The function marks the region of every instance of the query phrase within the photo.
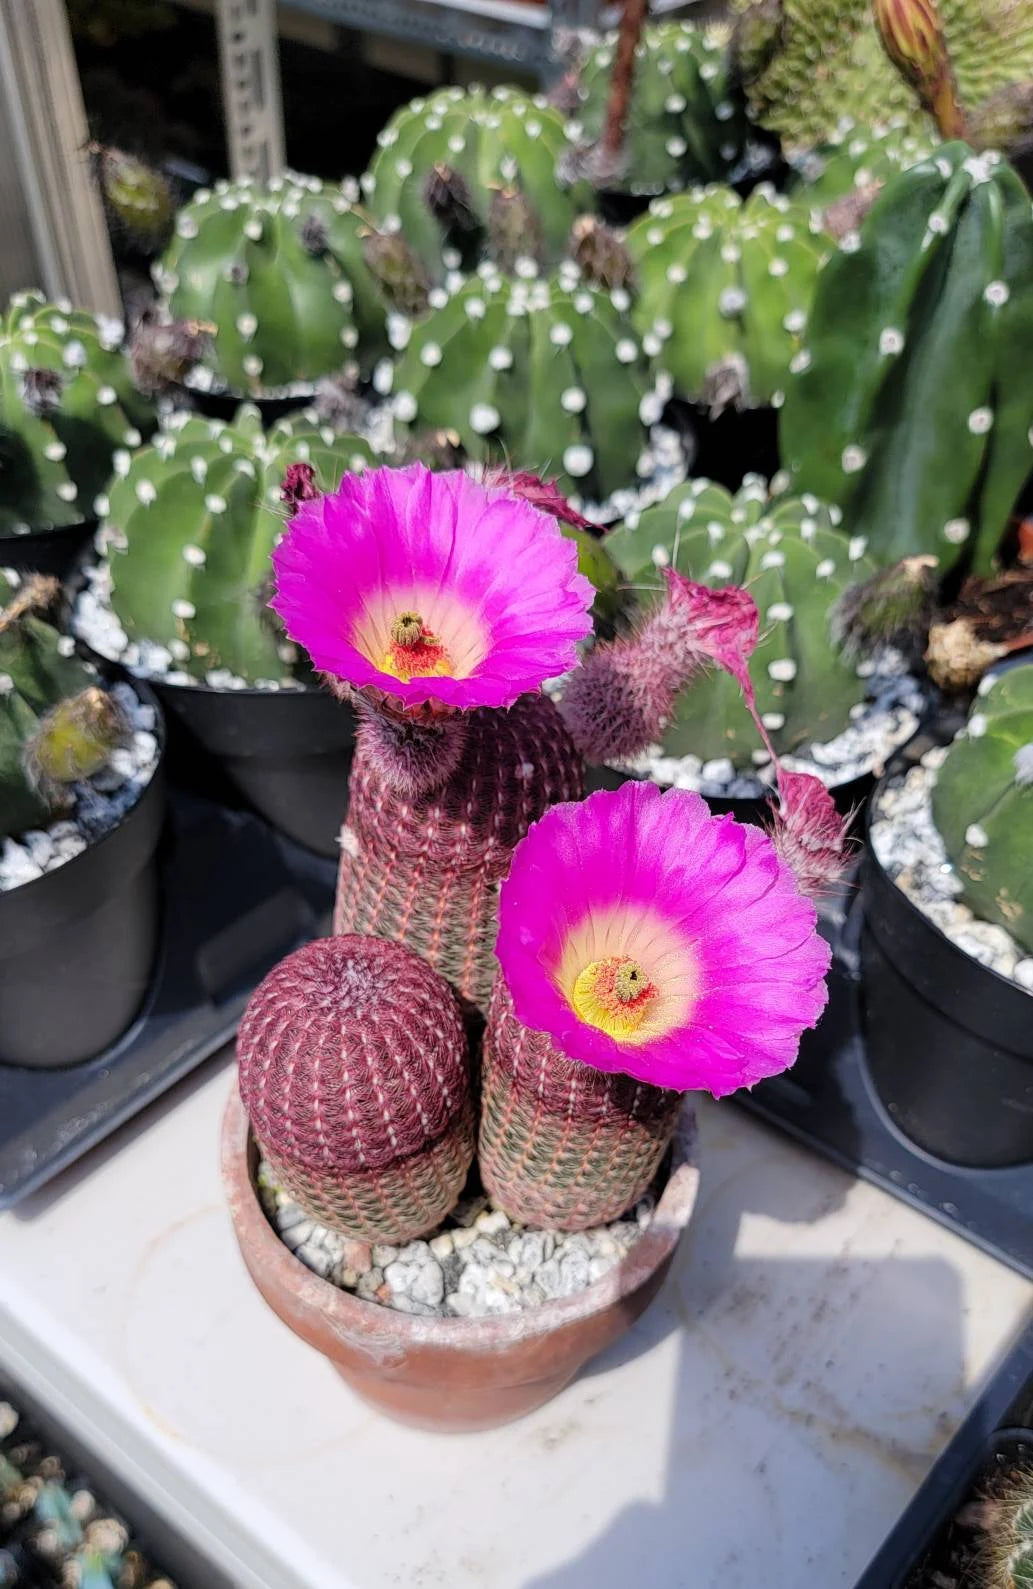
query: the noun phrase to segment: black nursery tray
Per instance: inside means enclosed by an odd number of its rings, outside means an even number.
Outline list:
[[[867,1072],[859,1004],[859,944],[862,915],[859,895],[826,913],[822,924],[834,950],[827,1009],[816,1031],[805,1033],[797,1063],[790,1071],[738,1096],[738,1103],[850,1171],[875,1184],[951,1229],[1027,1277],[1033,1279],[1033,1164],[991,1169],[954,1166],[931,1156],[901,1133],[874,1091]]]
[[[147,1002],[132,1028],[111,1049],[88,1062],[60,1070],[38,1070],[0,1064],[0,1210],[9,1208],[65,1168],[232,1038],[250,992],[277,960],[306,939],[328,930],[336,865],[275,834],[260,818],[189,795],[174,794],[162,858],[164,914],[158,959]]]

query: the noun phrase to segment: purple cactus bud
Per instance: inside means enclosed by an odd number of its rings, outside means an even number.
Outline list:
[[[424,186],[424,197],[428,209],[447,235],[470,233],[480,229],[480,223],[474,207],[469,185],[461,172],[444,163],[436,163],[427,175]]]
[[[780,860],[792,871],[800,891],[809,897],[818,898],[830,891],[843,878],[851,863],[851,848],[847,835],[850,819],[839,812],[829,791],[819,779],[809,774],[791,772],[778,768],[778,804],[773,807],[771,838]]]
[[[847,588],[829,612],[830,636],[850,659],[862,658],[882,645],[892,645],[908,654],[921,651],[936,607],[938,559],[930,555],[917,555],[905,559],[888,569],[880,570],[864,582]]]
[[[21,394],[26,407],[39,418],[46,418],[56,412],[60,404],[64,384],[61,372],[43,367],[25,369],[21,379]]]
[[[281,500],[292,514],[302,502],[314,500],[323,494],[317,485],[315,479],[315,471],[312,465],[306,462],[297,462],[288,466],[285,473],[281,489]]]

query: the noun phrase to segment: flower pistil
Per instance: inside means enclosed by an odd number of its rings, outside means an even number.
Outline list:
[[[405,682],[413,678],[449,675],[454,672],[451,658],[441,640],[428,629],[419,613],[414,611],[400,612],[390,628],[390,644],[380,664],[381,670]]]

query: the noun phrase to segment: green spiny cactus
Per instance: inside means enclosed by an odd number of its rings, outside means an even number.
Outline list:
[[[1033,829],[1033,665],[1022,665],[996,676],[976,701],[965,730],[955,739],[938,771],[932,797],[934,819],[963,888],[966,901],[979,916],[1004,926],[1027,951],[1033,952],[1033,853],[1029,839]]]
[[[354,201],[357,193],[289,172],[264,189],[247,182],[221,182],[196,194],[177,216],[174,236],[154,274],[173,318],[212,324],[212,371],[231,390],[257,396],[297,381],[311,382],[355,358],[365,364],[387,349],[385,319],[403,285],[376,257],[376,234]]]
[[[1033,210],[1019,177],[993,154],[974,156],[966,145],[953,142],[890,181],[857,231],[846,235],[820,275],[802,349],[797,353],[781,419],[782,453],[798,487],[842,505],[846,530],[866,537],[874,556],[888,563],[919,552],[936,555],[945,569],[961,559],[976,572],[987,571],[1033,459],[1027,374],[1033,362]]]
[[[92,151],[95,172],[109,222],[116,244],[121,243],[147,256],[157,254],[167,244],[173,228],[175,203],[170,183],[162,173],[138,158],[119,149],[95,146]]]
[[[124,726],[118,709],[75,655],[72,644],[39,616],[56,597],[56,582],[40,577],[24,579],[0,570],[0,837],[21,833],[47,821],[68,802],[68,785],[100,770],[124,738]]]
[[[378,136],[379,150],[361,184],[367,204],[383,226],[398,228],[436,280],[444,277],[443,249],[455,248],[464,267],[472,266],[483,250],[504,269],[513,270],[518,258],[528,257],[543,267],[562,257],[574,217],[591,202],[590,191],[582,184],[568,190],[557,183],[555,166],[568,145],[562,117],[540,97],[533,98],[513,88],[449,88],[415,100],[397,112]]]
[[[620,488],[633,485],[646,437],[645,419],[658,419],[660,404],[652,391],[640,345],[624,315],[630,299],[622,288],[608,293],[578,281],[576,271],[545,279],[506,281],[490,267],[447,292],[437,289],[434,312],[415,326],[395,373],[393,405],[396,418],[404,424],[455,431],[472,460],[509,458],[516,467],[559,478],[561,488],[572,501],[601,501]]]
[[[625,172],[621,185],[635,194],[654,194],[676,191],[690,185],[725,180],[744,157],[748,132],[744,107],[732,81],[725,50],[718,38],[688,23],[670,22],[647,26],[637,47],[631,102],[625,137]],[[580,100],[571,129],[575,138],[593,142],[600,136],[606,116],[616,35],[601,42],[589,55],[579,74]]]
[[[0,318],[0,535],[79,523],[94,513],[94,500],[110,474],[112,455],[121,446],[136,446],[155,423],[153,406],[133,389],[128,366],[120,350],[121,329],[65,302],[52,303],[34,291],[12,296],[6,315]]]
[[[800,151],[791,161],[796,174],[791,189],[792,194],[817,210],[822,210],[855,192],[880,184],[928,156],[936,140],[933,131],[912,133],[903,117],[896,117],[887,124],[874,127],[843,118],[829,139],[817,148]]]
[[[109,489],[102,539],[107,545],[112,583],[111,604],[130,641],[158,644],[170,651],[178,666],[199,679],[221,669],[250,682],[290,680],[296,657],[267,609],[271,551],[283,527],[282,481],[289,465],[300,462],[312,465],[318,490],[333,490],[344,470],[363,468],[373,457],[367,442],[316,428],[305,416],[281,421],[264,436],[258,412],[245,405],[230,424],[189,416],[132,457],[120,453]]]
[[[759,609],[761,637],[751,667],[759,710],[777,752],[788,753],[808,743],[828,741],[844,730],[865,692],[862,679],[829,638],[829,610],[846,588],[873,571],[861,542],[848,543],[835,526],[836,512],[809,496],[769,502],[763,481],[751,476],[734,499],[724,488],[702,479],[687,483],[610,534],[605,544],[635,587],[658,580],[658,569],[672,567],[695,580],[718,588],[731,584],[747,586]],[[749,769],[754,752],[763,760],[760,738],[745,708],[738,683],[721,669],[694,680],[684,692],[663,742],[668,755],[731,759],[736,768]]]
[[[990,1519],[985,1548],[981,1553],[977,1567],[981,1589],[1033,1589],[1033,1474],[1026,1468],[1009,1473],[1002,1487],[995,1486],[989,1498]]]
[[[759,123],[780,134],[787,146],[796,148],[819,144],[832,135],[844,112],[878,123],[903,115],[917,133],[931,126],[912,90],[886,56],[873,19],[871,0],[782,0],[782,26],[778,45],[749,87],[750,107]],[[1028,0],[939,0],[939,9],[962,104],[972,113],[1004,86],[1033,78],[1033,21]],[[769,0],[735,0],[735,11],[745,14]]]
[[[733,402],[739,407],[781,402],[805,322],[825,244],[807,210],[762,185],[744,203],[729,189],[717,187],[656,200],[628,231],[627,244],[640,286],[633,310],[634,323],[673,380],[675,391],[718,410]]]

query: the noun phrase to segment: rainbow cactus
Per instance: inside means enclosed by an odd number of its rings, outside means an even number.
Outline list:
[[[988,678],[971,713],[965,731],[956,738],[937,774],[932,800],[934,819],[963,888],[965,900],[980,917],[1004,926],[1024,949],[1033,953],[1033,869],[1030,864],[1030,836],[1033,831],[1033,665],[1026,664]]]
[[[646,425],[659,418],[662,405],[651,385],[641,345],[624,316],[631,300],[623,287],[609,292],[580,282],[573,267],[549,279],[505,280],[490,267],[435,299],[434,312],[412,328],[394,376],[393,410],[397,419],[407,425],[455,431],[472,460],[511,459],[522,468],[558,477],[562,491],[576,501],[601,502],[620,488],[634,485],[647,439]]]
[[[268,611],[270,554],[283,526],[282,482],[290,464],[310,464],[319,489],[332,489],[344,469],[361,470],[373,460],[367,442],[319,429],[304,416],[282,420],[264,435],[258,412],[245,404],[231,424],[186,415],[137,454],[119,453],[105,502],[101,538],[111,566],[111,605],[130,643],[158,645],[170,653],[176,665],[200,680],[226,673],[250,683],[292,683],[298,658]]]
[[[122,328],[63,302],[48,302],[40,292],[14,294],[0,325],[0,535],[80,523],[94,514],[94,501],[110,473],[112,456],[119,447],[137,447],[156,421],[152,404],[133,389],[128,366],[120,350]]]
[[[514,88],[449,87],[399,109],[378,136],[379,150],[361,184],[367,205],[386,231],[399,230],[435,279],[444,279],[449,249],[455,251],[455,263],[470,267],[483,252],[509,271],[526,258],[543,267],[562,257],[573,220],[592,198],[584,184],[565,189],[556,180],[556,164],[568,146],[562,117],[542,97],[531,97]]]
[[[256,396],[333,373],[351,359],[367,365],[386,350],[386,316],[396,308],[411,309],[420,283],[402,239],[384,237],[372,227],[356,204],[357,190],[288,172],[264,189],[247,182],[221,182],[196,194],[177,216],[174,237],[153,274],[173,318],[212,325],[210,368],[217,381],[232,391]]]
[[[100,771],[125,738],[125,722],[116,704],[74,654],[74,646],[41,617],[58,593],[55,581],[39,576],[25,578],[0,570],[0,838],[25,831],[50,820],[72,803],[71,785]]]
[[[606,545],[633,585],[659,580],[659,570],[669,567],[715,588],[747,585],[760,611],[762,639],[755,652],[753,671],[758,708],[778,754],[830,739],[845,729],[864,696],[864,682],[829,637],[828,612],[845,589],[874,571],[860,541],[849,542],[835,527],[836,512],[809,496],[769,501],[763,481],[751,476],[734,498],[722,487],[700,480],[687,483],[609,535]],[[730,758],[735,767],[748,769],[752,760],[767,761],[760,738],[743,704],[739,683],[729,674],[720,670],[691,681],[678,699],[675,716],[663,736],[664,751],[676,757],[693,754],[705,759]]]
[[[672,22],[648,25],[637,45],[631,102],[625,137],[625,170],[618,185],[637,195],[678,191],[692,185],[726,180],[745,157],[749,129],[742,100],[735,87],[724,46],[718,37],[688,23]],[[578,73],[578,98],[570,135],[591,143],[600,137],[606,117],[617,36],[611,35],[595,46]]]
[[[455,1205],[475,1152],[468,1048],[460,1010],[448,984],[409,948],[371,936],[341,936],[308,943],[279,963],[252,994],[239,1028],[237,1049],[240,1090],[254,1133],[275,1180],[309,1215],[346,1237],[369,1242],[402,1243],[431,1232]]]
[[[782,451],[797,487],[842,505],[846,530],[866,538],[874,556],[888,563],[919,553],[936,555],[944,570],[959,562],[979,573],[989,569],[1016,498],[1033,462],[1027,372],[1033,360],[1033,211],[1020,178],[994,154],[975,156],[966,145],[953,142],[890,181],[857,232],[848,233],[820,274],[804,347],[796,354],[781,420]]]
[[[627,243],[639,285],[633,312],[634,323],[670,375],[678,393],[718,410],[734,402],[738,407],[781,402],[809,308],[825,244],[813,234],[820,229],[806,210],[762,185],[743,203],[732,190],[719,187],[652,201],[648,212],[629,229]]]

